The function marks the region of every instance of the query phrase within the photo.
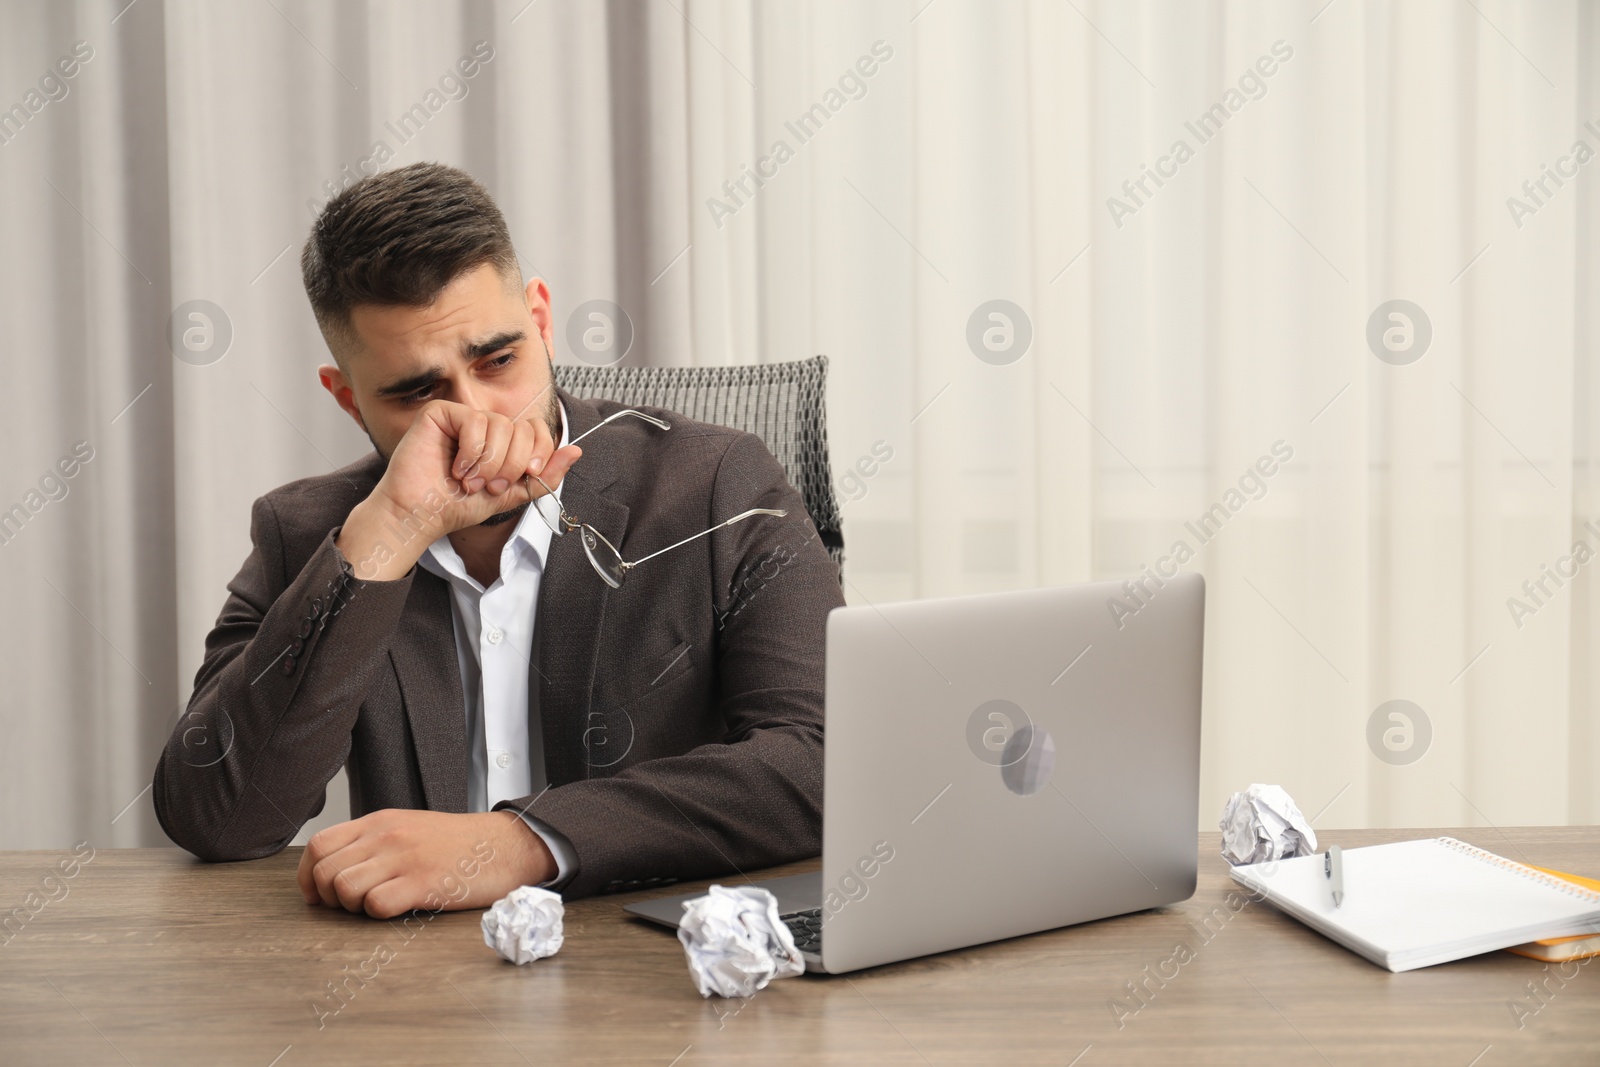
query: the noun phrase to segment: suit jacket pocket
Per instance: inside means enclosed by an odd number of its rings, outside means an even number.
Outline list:
[[[649,696],[655,691],[692,671],[694,655],[692,643],[681,641],[664,653],[650,658],[628,670],[614,690],[617,704],[625,705]]]
[[[597,691],[603,704],[618,705],[630,704],[643,698],[694,669],[694,646],[686,641],[680,641],[663,653],[624,665]]]

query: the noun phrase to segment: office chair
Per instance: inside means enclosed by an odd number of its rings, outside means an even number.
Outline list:
[[[652,405],[681,413],[695,420],[742,430],[759,436],[782,465],[791,483],[800,493],[827,553],[842,572],[843,552],[842,520],[832,486],[825,417],[826,355],[791,362],[717,367],[628,367],[575,364],[555,366],[556,384],[574,396],[607,398],[626,404]]]

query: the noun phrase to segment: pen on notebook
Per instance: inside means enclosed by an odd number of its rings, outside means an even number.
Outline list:
[[[1344,893],[1341,850],[1339,846],[1334,845],[1329,847],[1325,857],[1325,875],[1331,882],[1331,888],[1333,903],[1336,908],[1341,907]]]

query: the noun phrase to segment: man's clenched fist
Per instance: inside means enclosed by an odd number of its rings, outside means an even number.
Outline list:
[[[297,872],[299,887],[308,904],[319,904],[386,919],[416,908],[455,910],[486,907],[518,886],[538,884],[556,875],[556,864],[546,844],[515,812],[505,810],[468,814],[389,808],[320,831],[309,839]]]
[[[537,474],[554,488],[582,453],[576,445],[557,449],[548,423],[541,417],[515,418],[438,399],[424,405],[390,456],[386,472],[369,497],[353,509],[340,534],[338,546],[361,580],[393,580],[407,573],[431,542],[446,534],[482,523],[492,516],[527,504],[546,491],[530,474]],[[393,547],[378,534],[385,526],[416,530],[420,522],[423,535]]]

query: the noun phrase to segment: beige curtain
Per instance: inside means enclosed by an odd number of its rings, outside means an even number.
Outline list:
[[[1251,780],[1283,783],[1320,826],[1563,823],[1596,818],[1596,569],[1573,546],[1600,553],[1595,354],[1597,163],[1600,127],[1595,7],[1573,3],[1124,3],[927,0],[888,3],[592,2],[109,2],[11,4],[0,17],[0,106],[25,112],[0,125],[0,308],[10,329],[0,509],[21,507],[0,544],[1,625],[0,848],[164,843],[143,789],[187,692],[227,582],[247,553],[249,502],[274,486],[348,462],[368,445],[315,382],[324,351],[299,285],[297,253],[316,208],[347,175],[428,158],[478,174],[507,210],[526,272],[549,279],[560,315],[593,298],[618,302],[634,324],[633,363],[702,365],[831,356],[830,436],[846,521],[848,596],[856,603],[1138,575],[1187,546],[1209,585],[1202,820]],[[344,815],[342,779],[319,825]]]

